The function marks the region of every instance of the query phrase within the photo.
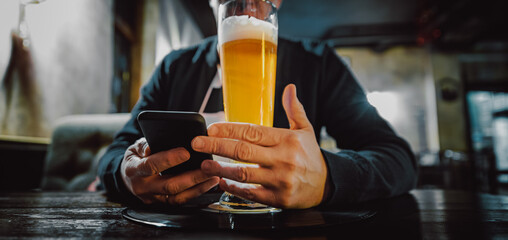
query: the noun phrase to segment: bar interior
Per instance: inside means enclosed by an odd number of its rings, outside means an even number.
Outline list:
[[[408,143],[417,165],[416,184],[405,194],[341,205],[332,212],[321,205],[305,210],[282,209],[279,213],[262,214],[204,213],[193,208],[201,204],[191,201],[184,207],[147,205],[137,208],[110,197],[99,173],[101,159],[107,154],[116,134],[133,118],[131,112],[154,76],[165,67],[171,75],[175,65],[167,66],[164,62],[168,54],[181,52],[214,38],[218,31],[213,5],[228,1],[202,0],[10,0],[0,2],[0,238],[25,237],[134,238],[149,237],[253,239],[276,238],[307,239],[335,238],[343,236],[390,236],[408,239],[508,239],[508,13],[508,2],[504,0],[414,0],[325,0],[319,1],[285,0],[278,9],[278,39],[298,39],[304,47],[323,46],[334,50],[338,58],[354,76],[369,103],[396,134]],[[315,134],[321,151],[336,153],[352,151],[340,141],[350,136],[333,137],[335,128],[323,125]],[[221,86],[211,84],[210,101],[222,101]],[[221,187],[215,187],[207,200],[214,201]],[[313,107],[319,111],[329,105],[318,101]],[[280,100],[275,99],[275,111],[284,111]],[[333,65],[328,72],[311,72],[312,76],[338,71]],[[182,96],[182,106],[196,104]],[[284,73],[277,65],[277,82]],[[195,94],[205,95],[205,91],[196,87]],[[308,115],[315,110],[304,104]],[[299,98],[303,87],[296,83]],[[172,86],[184,86],[175,79]],[[279,52],[285,43],[279,40]],[[283,92],[276,89],[276,98]],[[329,199],[335,199],[337,189]],[[189,66],[189,72],[198,70]]]

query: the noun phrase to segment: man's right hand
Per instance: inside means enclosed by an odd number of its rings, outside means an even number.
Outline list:
[[[176,175],[159,175],[160,172],[189,160],[190,156],[189,152],[183,148],[177,148],[161,152],[151,155],[150,149],[145,138],[141,138],[127,149],[121,164],[121,172],[122,178],[127,188],[147,205],[156,202],[160,202],[175,205],[182,204],[208,191],[219,183],[219,177],[206,175],[201,169],[192,170]]]

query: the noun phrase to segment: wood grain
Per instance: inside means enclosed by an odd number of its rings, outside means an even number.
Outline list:
[[[128,221],[121,216],[121,211],[126,207],[117,203],[109,202],[102,192],[38,192],[0,193],[0,238],[53,238],[58,237],[75,238],[158,238],[193,239],[199,238],[214,239],[262,239],[271,238],[312,239],[346,237],[362,238],[367,237],[385,237],[411,239],[487,239],[508,237],[508,196],[499,196],[484,194],[476,194],[460,191],[426,190],[414,190],[409,194],[397,198],[375,202],[373,205],[380,206],[378,215],[364,222],[324,228],[314,228],[290,231],[259,231],[253,232],[231,231],[188,231],[175,229],[151,227]]]

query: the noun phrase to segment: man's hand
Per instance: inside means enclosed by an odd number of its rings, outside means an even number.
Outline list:
[[[123,181],[129,190],[146,204],[157,202],[173,204],[182,204],[193,198],[198,196],[206,192],[218,184],[219,178],[205,173],[200,169],[188,171],[178,175],[170,176],[166,175],[160,176],[159,173],[169,168],[173,167],[186,161],[190,158],[189,152],[183,148],[177,148],[161,152],[151,155],[150,149],[145,138],[141,138],[128,148],[121,164],[121,173]]]
[[[207,160],[202,163],[201,168],[205,173],[226,178],[220,181],[220,187],[224,190],[238,196],[275,207],[288,208],[307,208],[315,206],[321,203],[325,194],[325,187],[327,180],[327,167],[315,137],[312,125],[307,118],[302,105],[297,99],[295,86],[291,84],[286,87],[283,96],[283,103],[290,125],[290,129],[270,128],[252,124],[232,123],[220,123],[211,125],[208,129],[208,137],[202,136],[194,138],[191,146],[197,151],[223,156],[246,163],[254,163],[259,165],[251,165],[228,163]],[[245,183],[254,183],[260,185],[250,185]]]

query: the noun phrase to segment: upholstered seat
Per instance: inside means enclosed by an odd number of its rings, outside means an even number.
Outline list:
[[[112,141],[115,133],[122,128],[129,118],[130,114],[95,114],[91,115],[71,115],[58,120],[51,138],[51,143],[48,149],[41,186],[43,190],[63,190],[67,191],[84,190],[96,179],[98,161],[105,152],[108,146]]]

